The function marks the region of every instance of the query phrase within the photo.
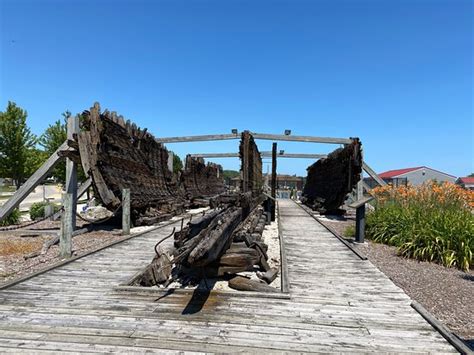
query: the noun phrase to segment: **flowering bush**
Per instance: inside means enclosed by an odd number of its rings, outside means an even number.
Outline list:
[[[375,211],[367,215],[366,232],[367,237],[377,242],[397,246],[400,255],[421,260],[437,262],[448,267],[455,266],[463,270],[468,270],[472,264],[474,248],[474,191],[466,190],[452,183],[441,183],[431,182],[418,187],[404,186],[395,188],[389,185],[372,189],[370,193],[376,198]]]

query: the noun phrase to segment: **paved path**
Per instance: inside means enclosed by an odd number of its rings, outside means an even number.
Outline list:
[[[154,257],[152,247],[157,240],[171,232],[172,225],[116,245],[0,291],[0,351],[24,351],[38,353],[42,351],[127,352],[143,352],[147,350],[178,350],[196,352],[230,352],[241,351],[257,353],[276,351],[299,352],[456,352],[418,313],[410,307],[410,299],[383,274],[369,262],[360,260],[356,256],[291,200],[279,200],[283,232],[287,253],[291,299],[279,299],[211,294],[204,304],[198,298],[191,302],[191,295],[175,293],[165,297],[147,293],[123,293],[113,288],[128,279]]]

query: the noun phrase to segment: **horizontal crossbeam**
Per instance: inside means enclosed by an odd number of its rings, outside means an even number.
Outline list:
[[[255,140],[256,139],[278,141],[290,141],[312,143],[344,144],[350,144],[353,140],[350,138],[317,137],[313,136],[277,135],[279,134],[251,133]],[[242,135],[238,134],[217,134],[215,135],[206,135],[190,136],[174,137],[156,138],[156,141],[160,143],[172,143],[187,142],[210,141],[240,139]]]
[[[315,159],[319,159],[324,158],[328,155],[324,154],[315,154],[293,153],[284,153],[282,154],[277,154],[277,158],[292,158]],[[238,158],[240,154],[236,153],[203,153],[201,154],[191,154],[191,157],[208,158]],[[264,151],[260,153],[262,158],[267,158],[272,157],[272,151]]]

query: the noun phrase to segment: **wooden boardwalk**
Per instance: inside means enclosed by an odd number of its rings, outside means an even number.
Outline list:
[[[368,261],[362,261],[291,200],[280,200],[280,215],[287,255],[291,299],[276,299],[212,293],[203,305],[199,298],[191,302],[191,295],[176,293],[163,297],[148,293],[129,293],[116,291],[116,286],[124,282],[153,258],[153,245],[157,240],[171,232],[173,225],[168,226],[113,246],[0,291],[0,352],[17,352],[21,350],[32,353],[57,351],[90,352],[135,352],[176,350],[194,352],[336,352],[444,352],[456,352],[410,305],[409,297]]]

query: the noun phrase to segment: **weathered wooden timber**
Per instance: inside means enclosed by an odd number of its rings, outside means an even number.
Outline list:
[[[254,197],[262,194],[263,181],[262,166],[262,161],[260,153],[252,135],[249,131],[244,131],[241,136],[241,140],[239,148],[239,153],[241,160],[241,183],[240,188],[242,192],[246,192],[250,191]]]
[[[178,187],[178,180],[167,167],[168,157],[168,150],[161,144],[156,142],[153,136],[144,129],[140,129],[133,123],[124,120],[122,116],[118,116],[113,112],[106,111],[102,113],[97,102],[89,111],[84,111],[82,115],[81,130],[77,137],[81,160],[84,171],[91,176],[96,197],[100,199],[104,206],[113,211],[120,207],[121,199],[121,191],[125,188],[131,189],[131,200],[132,220],[135,225],[152,224],[182,212],[186,206],[186,198]]]
[[[343,203],[348,193],[351,192],[361,178],[362,166],[361,144],[358,139],[354,139],[351,143],[342,148],[337,149],[331,153],[325,158],[319,160],[308,167],[306,182],[303,191],[303,196],[302,201],[311,208],[322,213],[335,213]]]
[[[205,205],[209,205],[208,198],[215,196],[224,192],[225,190],[222,167],[218,164],[210,163],[206,165],[203,158],[195,158],[190,155],[186,155],[185,168],[182,172],[180,178],[180,182],[185,191],[186,198],[191,201],[191,204],[196,206]]]

